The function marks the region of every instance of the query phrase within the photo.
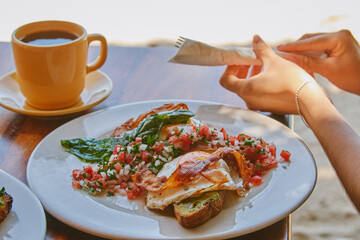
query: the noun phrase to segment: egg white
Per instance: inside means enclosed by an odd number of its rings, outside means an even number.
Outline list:
[[[155,192],[148,192],[146,199],[146,206],[151,209],[160,209],[164,210],[168,205],[179,202],[185,199],[198,194],[209,191],[222,190],[236,190],[237,188],[230,174],[230,170],[228,166],[224,160],[220,159],[215,165],[227,178],[229,182],[221,183],[214,183],[204,177],[200,174],[196,175],[192,181],[182,185],[172,188],[168,188]],[[178,162],[182,156],[181,156],[166,164],[165,164],[161,171],[157,175],[158,177],[162,176],[166,176],[168,179],[177,168],[178,166]]]

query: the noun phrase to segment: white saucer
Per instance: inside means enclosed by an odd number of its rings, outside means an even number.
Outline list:
[[[54,116],[65,115],[83,111],[92,107],[98,104],[104,100],[110,95],[113,85],[111,80],[106,74],[98,70],[87,74],[86,78],[85,87],[83,91],[80,96],[81,100],[69,108],[57,110],[42,110],[34,108],[30,106],[25,102],[25,98],[22,94],[20,90],[19,86],[16,80],[16,72],[13,72],[6,74],[0,78],[0,105],[9,110],[27,115],[38,116]]]

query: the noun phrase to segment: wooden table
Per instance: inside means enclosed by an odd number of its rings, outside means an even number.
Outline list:
[[[108,107],[121,104],[139,101],[165,99],[187,99],[212,101],[237,106],[241,108],[246,108],[245,104],[238,96],[227,91],[220,86],[218,81],[225,67],[204,67],[173,64],[167,62],[176,52],[176,48],[121,47],[117,46],[109,46],[107,62],[100,70],[104,72],[112,79],[114,86],[111,95],[103,102],[89,110],[68,116],[51,119],[32,117],[12,112],[0,106],[0,168],[16,177],[27,184],[26,175],[27,162],[32,152],[39,142],[49,133],[61,125],[79,116]],[[67,226],[47,213],[47,228],[46,239],[101,239]],[[249,239],[290,239],[290,216],[264,229],[251,234],[236,238],[240,240]],[[0,43],[0,76],[15,70],[10,43]],[[96,56],[98,51],[98,47],[91,47],[89,58]],[[286,124],[285,118],[281,116],[274,116],[279,120]]]

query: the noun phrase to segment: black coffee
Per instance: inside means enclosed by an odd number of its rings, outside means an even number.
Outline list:
[[[35,32],[28,35],[20,39],[23,42],[33,45],[42,46],[57,45],[67,43],[72,41],[79,37],[78,36],[72,33],[61,31],[43,31],[39,32]]]

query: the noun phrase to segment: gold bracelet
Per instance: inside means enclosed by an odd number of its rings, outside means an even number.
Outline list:
[[[295,98],[295,100],[298,112],[300,117],[305,125],[305,127],[306,125],[309,129],[310,127],[306,120],[302,114],[300,109],[300,105],[298,100],[298,96],[300,91],[306,84],[310,83],[314,83],[323,91],[330,101],[333,105],[333,103],[329,96],[323,87],[320,85],[315,81],[305,81],[300,85],[296,91]]]

